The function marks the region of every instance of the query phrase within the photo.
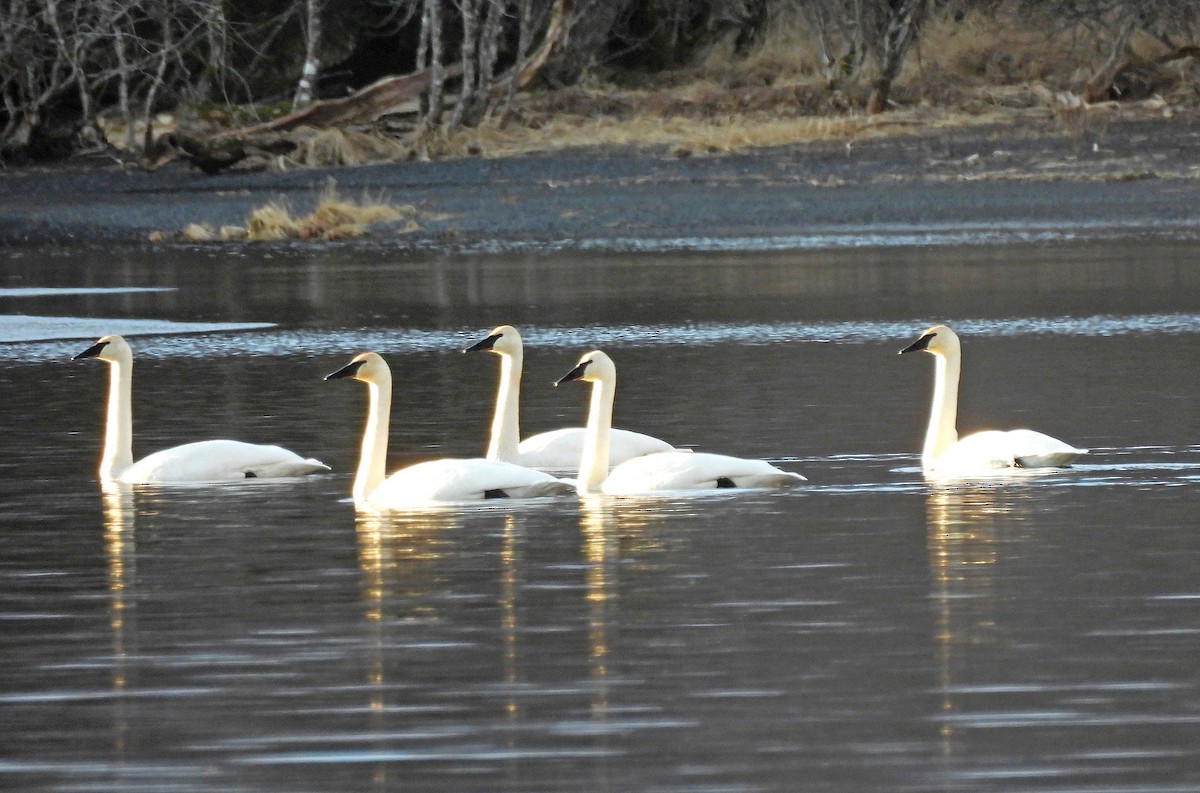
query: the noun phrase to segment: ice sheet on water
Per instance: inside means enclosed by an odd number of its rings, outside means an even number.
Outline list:
[[[0,343],[29,342],[63,339],[94,339],[107,334],[118,333],[127,336],[158,334],[197,333],[257,329],[273,327],[273,323],[239,323],[185,322],[151,319],[93,318],[50,316],[4,315],[0,317]]]

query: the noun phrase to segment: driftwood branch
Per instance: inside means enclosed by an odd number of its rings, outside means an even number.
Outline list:
[[[297,144],[288,135],[301,128],[325,129],[373,121],[383,116],[413,109],[411,104],[432,86],[432,69],[422,69],[414,73],[384,78],[346,97],[317,101],[284,116],[246,128],[230,130],[202,137],[176,133],[153,148],[160,156],[166,148],[187,159],[206,173],[217,173],[236,164],[252,154],[280,154],[295,149]],[[544,38],[537,50],[518,60],[511,71],[494,79],[488,93],[490,99],[501,98],[512,86],[525,87],[553,55],[566,43],[573,0],[556,0]],[[443,67],[442,77],[462,77],[462,63]],[[164,157],[147,155],[148,167],[157,167],[165,161]]]
[[[241,144],[253,146],[260,139],[268,139],[276,148],[278,135],[302,127],[327,128],[372,121],[390,113],[399,112],[431,86],[430,70],[424,69],[415,73],[384,78],[346,97],[314,102],[303,108],[278,118],[249,127],[221,132],[210,137],[207,142],[191,139],[184,153],[195,162],[203,162],[209,168],[229,167],[245,156]],[[566,42],[573,0],[556,0],[541,46],[517,65],[515,74],[504,75],[495,80],[492,95],[502,95],[505,90],[504,82],[514,80],[518,87],[526,86],[544,65]],[[461,63],[444,68],[445,77],[459,77],[462,73]],[[204,156],[205,149],[221,153],[210,159]]]
[[[411,74],[384,78],[348,96],[335,99],[317,101],[299,110],[269,121],[251,127],[228,131],[216,137],[245,139],[268,133],[289,131],[302,126],[321,128],[332,127],[375,119],[392,111],[418,96],[429,84],[429,75],[426,70]]]

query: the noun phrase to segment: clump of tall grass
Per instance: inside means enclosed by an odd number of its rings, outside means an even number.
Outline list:
[[[406,232],[417,230],[416,209],[413,205],[391,205],[382,197],[365,195],[359,202],[339,195],[334,183],[330,182],[317,197],[313,210],[306,214],[297,214],[286,200],[272,201],[251,211],[243,225],[215,227],[204,223],[191,223],[177,235],[161,232],[150,235],[153,242],[175,239],[191,242],[224,241],[336,240],[364,236],[372,224],[405,221],[399,231]]]

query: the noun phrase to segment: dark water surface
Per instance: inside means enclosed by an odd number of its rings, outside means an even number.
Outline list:
[[[3,252],[0,313],[0,369],[4,457],[0,458],[0,788],[25,791],[995,791],[1189,791],[1200,789],[1200,271],[1194,243],[1133,238],[1126,241],[755,254],[542,255],[405,260],[321,248],[304,254],[115,251]],[[549,387],[587,348],[604,347],[620,368],[617,423],[702,449],[771,459],[811,480],[798,490],[634,499],[567,499],[361,518],[347,501],[366,399],[361,385],[321,379],[364,348],[384,353],[397,376],[390,467],[431,455],[473,456],[482,451],[495,388],[496,360],[458,352],[500,322],[518,324],[527,339],[522,423],[526,434],[582,420],[587,389]],[[135,455],[209,436],[278,443],[331,464],[335,473],[299,481],[102,493],[96,480],[106,367],[68,359],[107,332],[127,333],[135,352]],[[1094,451],[1072,471],[939,486],[922,481],[916,459],[927,414],[933,361],[895,353],[936,320],[955,326],[965,345],[960,428],[1030,426]]]

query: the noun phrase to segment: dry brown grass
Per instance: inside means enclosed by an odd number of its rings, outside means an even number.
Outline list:
[[[403,159],[409,155],[411,147],[404,142],[372,131],[363,131],[352,129],[327,129],[323,130],[308,130],[299,137],[297,150],[289,155],[289,159],[299,164],[311,167],[327,167],[350,166],[373,162]]]
[[[364,195],[359,202],[339,196],[335,185],[331,181],[318,196],[313,211],[297,216],[285,201],[271,202],[252,211],[243,226],[223,226],[218,229],[209,224],[191,223],[177,235],[157,231],[150,236],[152,241],[175,239],[191,242],[246,240],[250,241],[315,240],[335,240],[363,236],[374,223],[405,221],[402,231],[417,231],[416,208],[410,205],[391,205],[383,197]]]
[[[491,120],[474,129],[425,137],[421,151],[429,157],[496,156],[592,146],[655,146],[682,154],[721,153],[825,139],[850,139],[866,135],[904,134],[923,128],[994,123],[1033,114],[1046,119],[1051,113],[1035,88],[1045,84],[1064,91],[1085,81],[1102,55],[1102,42],[1085,45],[1077,30],[1054,30],[1048,20],[1019,14],[1014,3],[1002,3],[989,14],[974,10],[961,20],[945,15],[929,18],[894,92],[904,110],[869,118],[862,110],[872,73],[869,62],[860,76],[831,90],[821,72],[817,48],[803,23],[791,16],[776,19],[759,45],[745,57],[735,55],[731,42],[721,42],[693,67],[657,77],[657,85],[644,81],[637,91],[592,81],[587,86],[520,97],[506,125]]]

